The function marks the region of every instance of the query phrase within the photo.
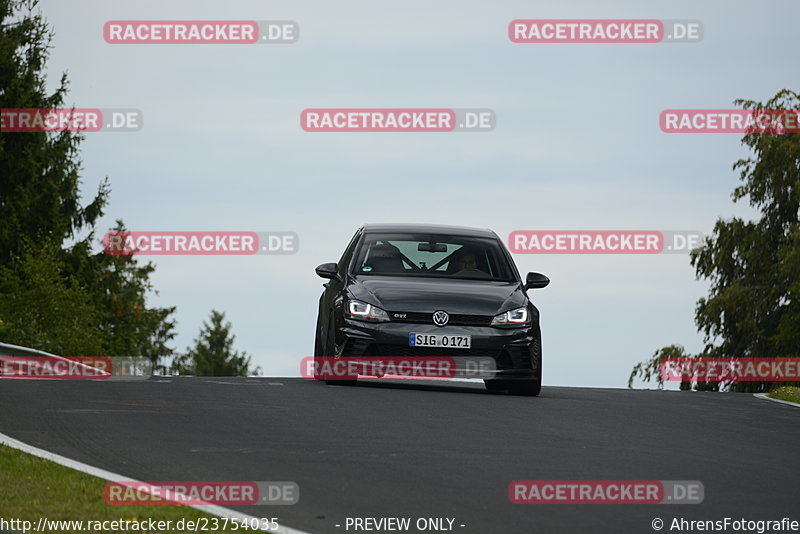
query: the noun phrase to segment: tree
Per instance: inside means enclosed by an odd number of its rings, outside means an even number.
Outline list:
[[[32,239],[51,238],[60,244],[66,239],[74,237],[83,228],[92,227],[101,215],[108,200],[109,190],[107,179],[101,184],[95,197],[86,205],[81,205],[79,145],[83,139],[83,134],[66,131],[54,133],[42,132],[21,133],[0,131],[0,253],[0,265],[6,265],[21,246],[21,235]],[[38,0],[0,0],[0,108],[27,108],[50,109],[63,107],[68,85],[66,74],[62,74],[58,88],[51,94],[47,94],[44,70],[53,34],[40,13],[33,13]]]
[[[753,156],[737,161],[732,168],[739,170],[741,183],[732,194],[734,202],[747,198],[750,205],[760,212],[760,218],[752,222],[736,218],[716,221],[713,233],[690,257],[697,277],[712,281],[709,295],[699,300],[696,307],[695,323],[704,336],[705,348],[699,357],[800,357],[800,133],[787,132],[765,133],[749,131],[741,141],[752,150]],[[737,100],[736,104],[748,110],[800,110],[800,94],[784,89],[764,104],[749,100]],[[771,386],[769,382],[730,381],[723,384],[716,382],[697,382],[694,387],[701,390],[765,391]],[[629,380],[629,387],[636,375],[649,380],[647,371],[674,352],[672,346],[658,350],[649,362],[635,366]]]
[[[0,132],[0,267],[6,266],[6,282],[0,292],[0,300],[25,306],[31,322],[38,327],[21,330],[12,308],[4,307],[5,315],[0,315],[0,334],[4,340],[23,339],[31,347],[54,350],[56,336],[67,336],[100,341],[95,352],[82,355],[133,356],[149,357],[157,371],[161,360],[173,352],[166,344],[175,336],[174,308],[147,308],[146,297],[153,289],[150,279],[154,266],[150,263],[140,266],[134,256],[114,256],[92,251],[96,225],[111,196],[107,177],[87,205],[81,204],[79,147],[84,138],[82,134],[71,132]],[[46,92],[45,68],[53,34],[41,14],[34,12],[38,0],[0,0],[0,108],[54,109],[63,107],[68,87],[66,75],[62,75],[57,89],[51,95]],[[77,330],[69,334],[60,328],[43,301],[37,306],[22,301],[23,296],[46,295],[47,287],[33,288],[32,280],[14,279],[31,267],[46,272],[48,281],[54,285],[54,298],[67,291],[80,292],[79,302],[95,309],[73,325]],[[47,247],[46,254],[33,252],[33,244]],[[117,221],[117,230],[124,230],[123,222]],[[67,239],[74,243],[66,248]],[[88,294],[88,304],[82,298]]]
[[[175,320],[171,317],[176,310],[175,306],[163,308],[147,308],[146,297],[150,292],[157,293],[149,279],[156,267],[151,263],[140,265],[133,255],[114,255],[103,253],[93,254],[86,243],[73,248],[68,255],[69,270],[90,292],[94,304],[100,312],[98,328],[103,337],[104,354],[119,356],[135,355],[150,358],[155,372],[165,372],[168,368],[161,362],[174,352],[167,344],[175,337]],[[118,220],[113,232],[125,233],[126,229],[122,221]]]
[[[195,340],[193,348],[187,348],[187,352],[175,359],[172,370],[178,374],[189,374],[197,376],[245,376],[260,373],[260,368],[251,369],[251,358],[244,352],[240,353],[232,348],[235,336],[230,333],[232,325],[228,322],[223,324],[225,314],[212,309],[210,317],[210,323],[204,322],[199,335]]]
[[[34,245],[26,243],[19,258],[14,256],[10,266],[0,266],[0,330],[5,342],[25,346],[33,346],[41,350],[67,356],[93,356],[102,354],[102,339],[95,327],[99,318],[99,313],[92,303],[91,294],[72,277],[63,278],[60,248],[50,241]]]

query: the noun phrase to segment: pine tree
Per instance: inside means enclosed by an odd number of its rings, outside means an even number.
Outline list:
[[[167,344],[175,335],[174,308],[147,308],[146,295],[154,290],[149,278],[155,268],[152,264],[140,265],[134,256],[113,256],[92,251],[96,224],[109,200],[110,186],[106,178],[88,204],[81,204],[79,147],[85,136],[74,132],[13,132],[0,129],[0,268],[4,268],[0,297],[0,340],[55,352],[80,350],[86,356],[148,356],[158,371],[161,359],[173,353]],[[41,14],[36,11],[37,0],[0,0],[0,109],[55,109],[64,107],[68,86],[67,75],[62,74],[57,90],[49,94],[46,89],[46,65],[53,34]],[[73,331],[67,332],[58,313],[69,313],[68,295],[75,297]],[[26,300],[49,295],[54,301],[30,302]],[[22,324],[23,311],[31,326]],[[116,230],[125,230],[118,220]]]
[[[91,228],[102,214],[110,192],[107,180],[103,181],[93,199],[87,205],[81,205],[79,147],[84,135],[74,132],[8,132],[0,130],[0,265],[7,265],[13,254],[20,251],[23,236],[32,240],[51,239],[58,243],[75,236],[82,229]],[[0,0],[0,108],[15,109],[26,108],[51,109],[63,107],[68,85],[66,74],[62,74],[58,87],[53,93],[47,94],[45,68],[51,46],[52,34],[41,14],[34,12],[36,0]]]
[[[243,352],[233,351],[235,336],[231,334],[231,322],[223,323],[225,314],[212,309],[209,322],[204,322],[199,335],[194,341],[194,346],[187,349],[187,352],[176,359],[173,370],[179,374],[191,374],[197,376],[246,376],[260,373],[260,368],[251,369],[251,357]]]

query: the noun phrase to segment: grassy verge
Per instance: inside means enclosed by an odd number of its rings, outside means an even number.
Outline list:
[[[771,398],[792,402],[800,403],[800,387],[792,386],[780,386],[770,391],[767,395]]]
[[[223,520],[188,507],[176,505],[149,505],[121,506],[107,504],[102,497],[105,481],[0,444],[0,520],[5,520],[6,524],[0,523],[0,530],[22,532],[21,523],[12,526],[8,522],[13,519],[29,521],[36,525],[40,518],[51,520],[115,521],[119,520],[142,521],[171,521],[171,528],[159,530],[147,529],[133,530],[108,523],[109,529],[97,530],[84,527],[83,531],[63,525],[63,529],[52,526],[45,531],[56,533],[95,532],[99,534],[122,532],[126,534],[166,534],[194,530],[188,528],[178,529],[178,521],[200,521],[199,525],[207,524],[208,528],[205,533],[251,532],[240,527],[236,530],[219,528],[213,531],[214,526],[221,525]]]

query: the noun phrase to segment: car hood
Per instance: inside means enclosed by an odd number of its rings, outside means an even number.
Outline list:
[[[459,280],[435,278],[413,278],[382,276],[360,276],[356,279],[351,279],[348,288],[353,298],[361,300],[389,311],[426,313],[443,310],[451,314],[494,315],[526,305],[528,299],[518,283],[498,282],[478,280]]]

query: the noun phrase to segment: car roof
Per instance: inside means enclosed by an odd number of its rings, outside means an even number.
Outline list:
[[[381,223],[377,224],[363,224],[364,233],[424,233],[448,235],[484,237],[496,238],[497,234],[490,229],[443,225],[421,224],[406,224],[398,223],[394,224],[386,223]]]

